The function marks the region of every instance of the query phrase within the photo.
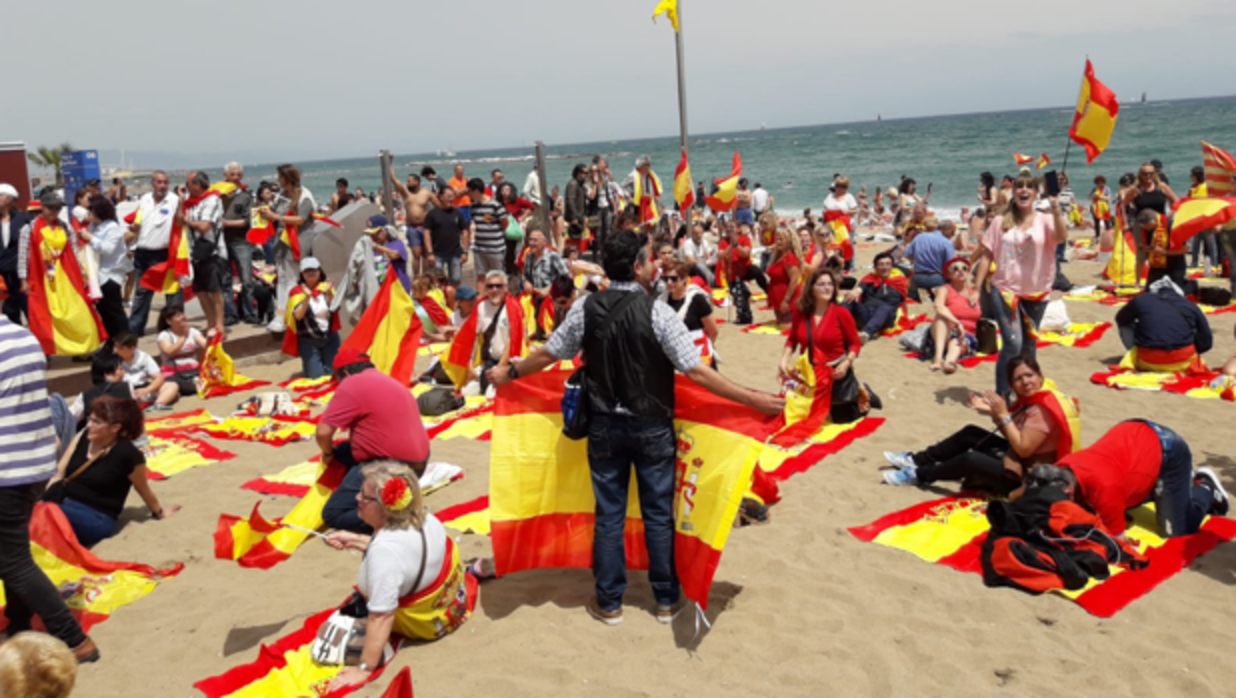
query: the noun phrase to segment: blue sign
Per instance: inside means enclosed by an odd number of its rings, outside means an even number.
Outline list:
[[[70,214],[74,203],[74,198],[77,191],[85,187],[87,180],[100,178],[100,170],[98,154],[96,150],[66,152],[61,155],[61,163],[64,185],[66,205]]]

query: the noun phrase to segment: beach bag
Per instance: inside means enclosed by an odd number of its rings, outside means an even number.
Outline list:
[[[998,353],[999,349],[998,332],[998,325],[993,321],[986,318],[982,318],[977,322],[976,329],[977,353],[982,354],[989,355]]]
[[[1043,331],[1063,332],[1067,330],[1071,323],[1065,302],[1061,299],[1050,301],[1045,310],[1039,329]]]
[[[505,239],[512,241],[522,241],[524,238],[524,231],[518,220],[513,216],[509,216],[508,220],[509,220],[505,233]]]
[[[438,417],[464,407],[466,399],[455,394],[453,390],[445,388],[433,388],[416,398],[419,411],[422,416]]]
[[[930,341],[930,331],[933,323],[922,323],[913,329],[902,334],[897,340],[906,351],[918,354],[927,353],[929,349]]]
[[[586,366],[581,366],[566,380],[564,393],[560,403],[563,419],[563,435],[572,440],[579,440],[587,437],[590,419],[589,394],[587,387]],[[597,334],[603,334],[617,317],[638,297],[639,292],[628,292],[621,300],[616,303],[596,330]]]

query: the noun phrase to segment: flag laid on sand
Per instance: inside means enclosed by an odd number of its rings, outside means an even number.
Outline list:
[[[987,500],[970,497],[945,497],[920,504],[881,518],[871,524],[848,529],[856,538],[909,552],[926,561],[981,575],[980,549],[990,527],[986,515]],[[1206,518],[1199,533],[1164,540],[1155,533],[1153,505],[1144,505],[1129,512],[1134,521],[1128,530],[1128,537],[1141,542],[1139,549],[1150,563],[1146,569],[1132,571],[1113,566],[1109,567],[1111,575],[1106,581],[1093,580],[1082,590],[1056,592],[1076,602],[1093,615],[1108,618],[1190,564],[1193,560],[1219,543],[1236,538],[1236,520],[1213,516]]]
[[[1225,377],[1217,372],[1209,372],[1191,375],[1185,372],[1140,372],[1116,366],[1104,371],[1094,373],[1090,379],[1092,383],[1119,390],[1161,391],[1179,394],[1198,399],[1220,399],[1236,403],[1236,383],[1229,377]]]
[[[435,515],[444,525],[464,533],[470,533],[489,536],[491,531],[489,507],[489,495],[484,495],[473,500],[440,510]]]
[[[95,625],[108,619],[116,609],[134,603],[150,593],[162,582],[181,573],[183,563],[161,569],[135,563],[104,561],[80,545],[61,509],[54,504],[40,503],[35,506],[30,525],[31,550],[36,564],[59,589],[60,595],[87,633]],[[0,588],[0,608],[5,605],[3,588]],[[0,631],[7,622],[0,613]]]
[[[412,299],[397,281],[397,274],[388,274],[385,281],[353,331],[342,345],[341,350],[350,348],[368,354],[375,368],[405,385],[409,385],[412,381],[422,330],[422,325],[416,313]]]
[[[209,698],[272,698],[276,697],[335,698],[347,695],[378,678],[385,667],[379,667],[359,686],[329,691],[328,686],[344,667],[320,665],[311,658],[310,649],[320,627],[336,609],[332,607],[309,617],[300,628],[280,638],[270,645],[263,644],[253,662],[235,667],[225,673],[199,681],[193,685]]]
[[[1069,131],[1070,139],[1084,147],[1089,165],[1107,148],[1116,123],[1120,105],[1114,92],[1097,79],[1091,61],[1087,59],[1073,123]]]
[[[301,497],[307,495],[320,476],[320,455],[316,455],[304,462],[285,468],[276,474],[260,477],[242,484],[241,488],[258,492],[262,494]],[[428,463],[425,474],[420,479],[422,494],[427,495],[463,478],[465,473],[457,466],[439,462]]]
[[[312,440],[316,432],[317,421],[298,417],[274,416],[276,417],[228,417],[216,423],[194,426],[193,430],[218,439],[262,442],[275,446],[281,446],[292,442]]]
[[[285,560],[310,536],[309,531],[317,531],[323,527],[322,512],[324,506],[347,472],[345,467],[336,463],[326,466],[318,463],[318,478],[311,489],[286,516],[270,522],[259,513],[260,502],[255,505],[248,518],[225,514],[220,516],[214,536],[216,558],[235,560],[243,567],[268,569]],[[289,528],[289,524],[300,528]]]
[[[209,342],[199,371],[198,394],[200,398],[207,399],[226,395],[269,385],[268,381],[254,380],[236,372],[232,358],[226,352],[223,346],[223,334],[217,334]]]
[[[414,698],[413,689],[413,684],[409,667],[404,667],[390,684],[379,698]]]
[[[191,427],[203,424],[214,423],[215,419],[204,407],[196,410],[159,417],[148,417],[145,421],[147,435],[154,435],[166,432],[180,432],[189,431]]]
[[[236,458],[236,454],[217,448],[209,443],[175,431],[148,432],[149,445],[144,450],[149,478],[153,480],[163,480],[189,469]]]
[[[572,441],[563,436],[560,402],[568,371],[554,371],[534,375],[499,389],[496,401],[490,468],[491,525],[496,569],[501,574],[546,567],[591,567],[595,504],[586,454],[587,440]],[[749,485],[771,421],[751,410],[717,398],[679,376],[675,394],[678,443],[675,513],[675,561],[684,595],[706,608],[710,585],[743,496]],[[625,536],[628,569],[646,569],[648,562],[635,486],[631,488]]]
[[[1060,331],[1040,330],[1036,345],[1039,349],[1055,345],[1070,347],[1088,347],[1101,339],[1112,325],[1109,321],[1101,323],[1070,323],[1068,330]],[[957,365],[966,368],[973,368],[983,363],[997,361],[999,352],[991,354],[978,354],[961,359]],[[926,360],[932,358],[916,352],[911,352],[903,355],[907,358]],[[997,345],[1002,344],[997,337]]]

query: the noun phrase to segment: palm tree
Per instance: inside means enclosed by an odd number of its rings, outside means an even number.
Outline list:
[[[37,166],[47,169],[53,169],[55,174],[55,183],[57,187],[63,187],[63,175],[61,157],[63,153],[71,152],[75,149],[70,143],[64,142],[56,148],[39,147],[36,152],[28,154],[28,159]]]

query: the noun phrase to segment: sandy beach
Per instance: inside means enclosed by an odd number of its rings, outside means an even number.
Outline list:
[[[771,525],[734,530],[717,573],[708,614],[713,627],[696,638],[692,614],[684,613],[671,629],[655,622],[645,577],[633,572],[623,625],[606,628],[583,612],[593,586],[588,570],[540,570],[484,584],[476,613],[460,631],[437,643],[406,647],[392,667],[411,666],[417,695],[565,696],[816,696],[1166,695],[1229,696],[1236,692],[1236,667],[1225,658],[1236,637],[1228,612],[1236,579],[1236,545],[1220,546],[1110,619],[1098,619],[1064,598],[983,587],[981,578],[923,562],[909,554],[856,540],[845,529],[947,492],[880,485],[881,451],[920,448],[979,418],[962,404],[969,390],[992,387],[994,363],[948,375],[929,373],[927,364],[905,358],[895,339],[881,339],[865,346],[855,371],[884,398],[884,427],[782,485],[784,500],[773,508]],[[341,602],[355,582],[360,558],[309,540],[290,560],[264,572],[214,558],[212,536],[220,513],[247,515],[259,498],[266,517],[283,515],[296,501],[242,490],[240,484],[315,455],[311,442],[273,448],[264,444],[210,440],[240,457],[153,484],[162,502],[183,504],[185,510],[165,522],[148,521],[137,494],[131,495],[122,532],[94,548],[100,558],[163,565],[185,562],[184,572],[93,630],[103,661],[82,667],[75,696],[197,696],[192,683],[254,659],[259,645],[298,627],[306,616]],[[1233,404],[1164,393],[1120,392],[1090,384],[1088,377],[1123,354],[1115,328],[1090,348],[1048,347],[1038,353],[1046,375],[1081,402],[1084,443],[1089,444],[1119,420],[1138,416],[1165,423],[1188,440],[1198,465],[1211,465],[1230,486],[1236,473],[1230,450]],[[724,325],[719,343],[725,374],[751,387],[772,390],[782,339]],[[489,443],[459,439],[434,443],[432,458],[462,465],[467,477],[425,499],[431,512],[487,494]],[[1217,343],[1207,360],[1218,365],[1236,350],[1232,335],[1236,313],[1210,317]],[[277,383],[300,370],[298,360],[242,368],[245,374]],[[1116,309],[1096,303],[1069,302],[1074,322],[1110,321]],[[177,412],[207,406],[216,416],[230,413],[243,394],[208,401],[184,400]],[[1063,269],[1076,284],[1097,283],[1100,264],[1073,262]],[[469,534],[459,539],[465,558],[488,553],[489,539]],[[395,673],[388,674],[355,696],[378,696]],[[860,263],[886,246],[862,245]]]

